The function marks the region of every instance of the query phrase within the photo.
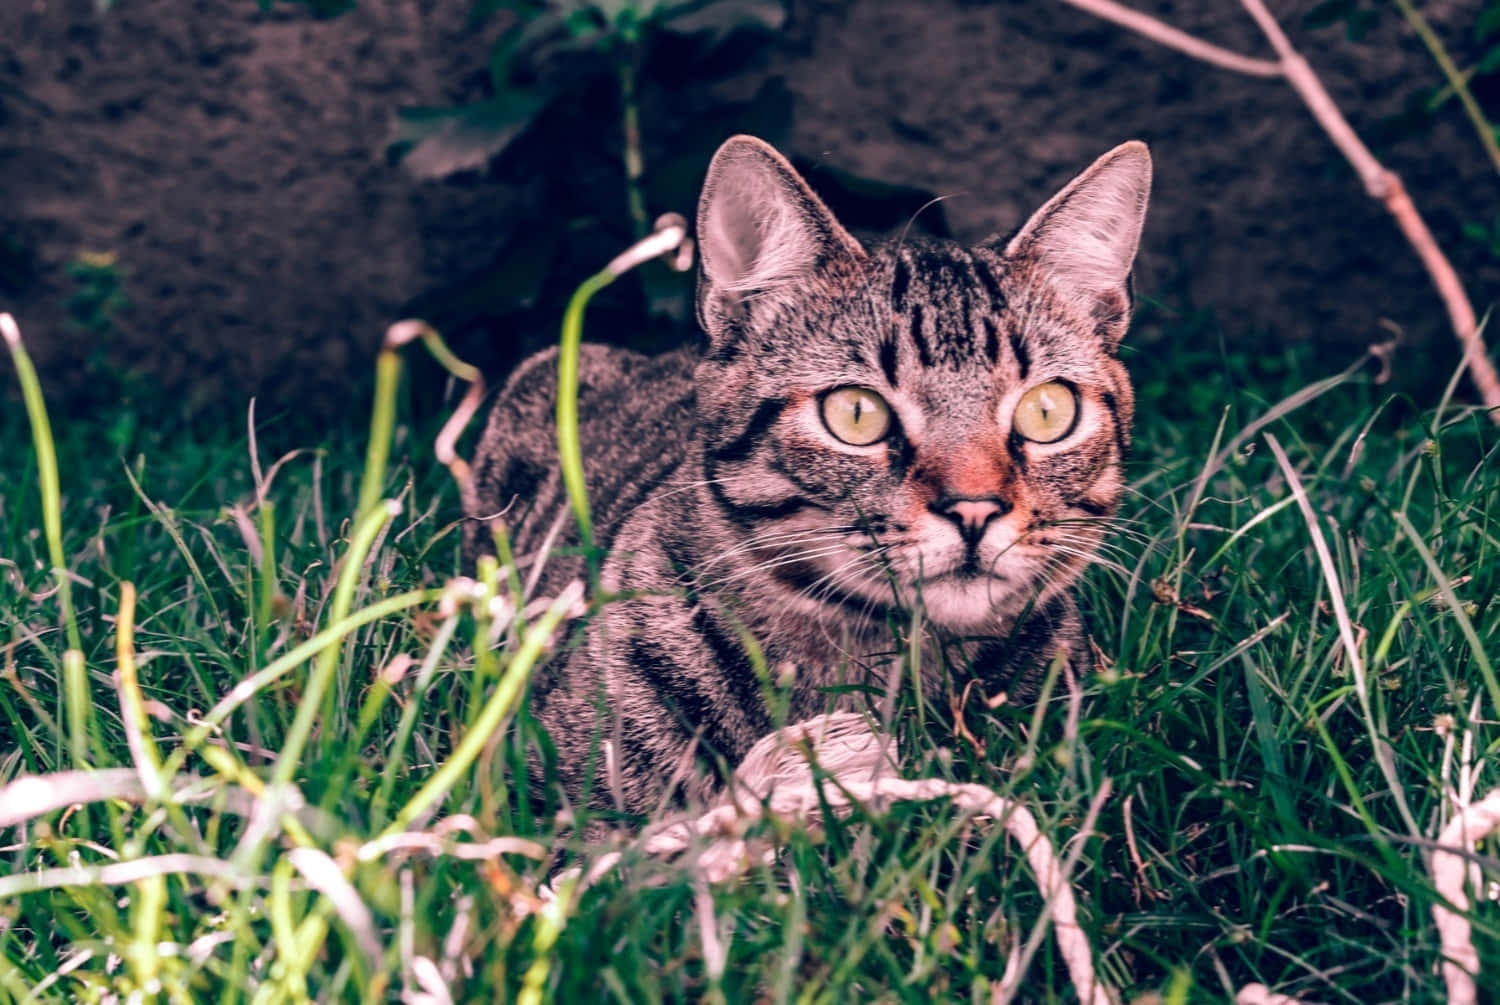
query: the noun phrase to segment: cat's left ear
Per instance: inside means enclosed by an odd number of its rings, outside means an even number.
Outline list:
[[[1132,140],[1106,153],[1038,210],[1004,249],[1005,256],[1018,266],[1034,268],[1065,298],[1086,308],[1100,323],[1101,331],[1112,344],[1124,336],[1130,311],[1129,275],[1138,248],[1150,192],[1153,164],[1146,144]]]
[[[863,259],[866,254],[784,157],[762,140],[741,134],[723,143],[710,164],[700,200],[697,227],[702,269],[698,294],[699,320],[712,341],[718,341],[726,328],[747,318],[757,302],[796,294],[809,278],[836,262]]]

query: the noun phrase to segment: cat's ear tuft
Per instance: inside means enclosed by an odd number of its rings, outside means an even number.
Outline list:
[[[1138,248],[1150,193],[1153,164],[1146,144],[1131,140],[1106,153],[1037,211],[1005,248],[1006,257],[1019,263],[1031,263],[1066,297],[1087,305],[1100,319],[1128,314],[1128,278]]]
[[[752,297],[796,286],[835,258],[864,258],[864,251],[780,153],[758,138],[742,135],[727,140],[719,149],[709,167],[699,204],[697,230],[702,266],[698,305],[700,321],[711,338],[717,338],[728,320],[742,318]]]

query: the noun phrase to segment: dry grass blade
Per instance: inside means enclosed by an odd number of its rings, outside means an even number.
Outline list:
[[[354,936],[356,943],[364,957],[369,974],[380,972],[383,950],[371,911],[331,857],[317,848],[293,848],[286,856],[311,886],[327,897],[342,921]]]
[[[1369,683],[1344,596],[1344,592],[1332,555],[1300,478],[1274,434],[1266,433],[1266,440],[1283,474],[1305,520],[1329,594],[1345,655],[1354,679],[1356,692],[1374,756],[1411,836],[1420,837],[1421,831],[1407,803],[1406,798],[1395,772],[1395,767],[1388,743],[1379,735],[1373,710],[1370,703]]]

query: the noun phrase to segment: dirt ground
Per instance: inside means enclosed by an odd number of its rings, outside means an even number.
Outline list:
[[[468,0],[362,0],[352,14],[320,22],[295,5],[262,11],[254,0],[121,0],[101,14],[90,0],[14,0],[0,5],[0,230],[11,250],[0,262],[0,308],[15,312],[56,394],[79,384],[85,358],[100,348],[114,366],[142,371],[146,387],[199,408],[261,395],[263,406],[329,415],[348,407],[385,325],[483,263],[515,214],[536,213],[540,188],[516,169],[479,171],[436,182],[416,182],[386,155],[396,108],[468,101],[483,95],[485,58],[496,27],[467,28]],[[1132,136],[1148,140],[1157,160],[1157,182],[1136,287],[1161,317],[1195,313],[1209,320],[1198,329],[1233,346],[1310,339],[1357,346],[1388,337],[1384,321],[1452,356],[1440,306],[1413,255],[1282,81],[1250,79],[1204,65],[1052,1],[793,0],[785,32],[690,100],[744,102],[778,79],[792,97],[788,147],[804,160],[953,197],[943,205],[955,234],[970,239],[1009,229],[1098,153]],[[1459,265],[1478,309],[1488,307],[1500,276],[1487,250],[1461,236],[1463,223],[1494,218],[1498,180],[1453,101],[1424,130],[1379,146]],[[1390,16],[1357,45],[1338,29],[1304,30],[1299,19],[1310,4],[1282,2],[1273,6],[1358,128],[1378,135],[1416,91],[1442,82],[1410,30]],[[130,302],[101,339],[66,327],[67,263],[88,251],[117,253]],[[1245,54],[1270,54],[1237,2],[1137,2],[1137,6]],[[685,96],[662,87],[644,96],[648,162],[673,135],[670,119]],[[1439,33],[1464,55],[1477,3],[1430,3],[1424,8]],[[501,342],[521,335],[488,329],[482,318],[467,326]]]

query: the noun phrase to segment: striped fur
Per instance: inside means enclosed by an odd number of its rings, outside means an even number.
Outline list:
[[[741,137],[727,142],[710,169],[700,214],[703,266],[699,308],[708,346],[649,358],[618,349],[584,346],[579,400],[583,445],[607,592],[625,594],[575,633],[535,684],[532,708],[557,750],[534,768],[556,775],[573,797],[644,814],[665,803],[707,799],[762,735],[849,703],[846,683],[884,689],[892,670],[892,632],[919,606],[938,637],[954,641],[986,693],[1031,694],[1051,658],[1075,656],[1082,634],[1070,588],[1096,551],[1123,492],[1119,465],[1128,447],[1133,397],[1115,351],[1128,323],[1127,273],[1139,236],[1150,172],[1144,146],[1130,143],[1107,155],[1051,200],[1014,238],[969,248],[912,239],[862,249],[777,154],[759,141]],[[529,359],[510,380],[491,413],[465,497],[467,561],[492,550],[490,520],[505,519],[519,556],[554,547],[538,589],[547,595],[583,572],[559,477],[553,425],[555,352]],[[818,416],[823,394],[849,385],[876,391],[893,410],[893,434],[876,445],[855,448],[836,439]],[[1011,427],[1020,395],[1043,382],[1060,382],[1076,393],[1080,411],[1073,432],[1054,443],[1029,442]],[[953,517],[953,501],[984,500],[989,522],[971,527]]]

